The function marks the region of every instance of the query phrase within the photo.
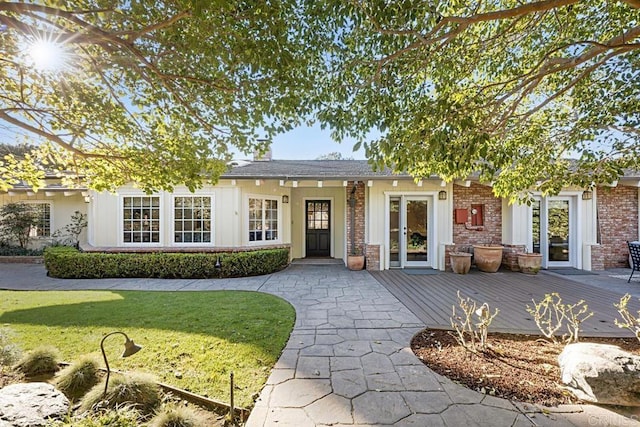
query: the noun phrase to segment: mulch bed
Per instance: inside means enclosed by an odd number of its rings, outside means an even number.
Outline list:
[[[511,400],[550,406],[562,404],[579,403],[578,399],[561,387],[560,380],[560,370],[557,359],[564,346],[560,343],[551,343],[539,336],[498,333],[490,333],[488,337],[489,349],[480,353],[471,353],[457,343],[449,331],[426,329],[414,337],[411,344],[414,352],[429,368],[442,375],[473,390]],[[627,351],[640,355],[640,344],[636,338],[588,338],[580,341],[585,341],[616,345]]]

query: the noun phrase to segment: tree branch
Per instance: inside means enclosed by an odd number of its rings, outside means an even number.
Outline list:
[[[109,160],[116,159],[125,159],[122,157],[118,156],[87,153],[79,149],[68,143],[56,135],[42,130],[16,119],[8,114],[4,110],[0,110],[0,119],[4,120],[9,123],[35,134],[45,138],[77,156],[82,158],[89,159],[93,158],[96,159],[105,159]]]

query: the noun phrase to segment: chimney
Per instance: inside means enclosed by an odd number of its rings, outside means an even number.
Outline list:
[[[253,157],[253,161],[272,161],[272,153],[271,144],[269,140],[265,139],[257,139],[258,147],[263,147],[265,152],[260,152],[263,150],[259,150],[254,151]]]

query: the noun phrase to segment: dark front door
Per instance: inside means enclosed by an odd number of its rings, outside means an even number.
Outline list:
[[[331,255],[330,248],[330,200],[308,200],[306,203],[306,257],[328,257]]]

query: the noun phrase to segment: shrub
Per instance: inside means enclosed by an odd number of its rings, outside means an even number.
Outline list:
[[[631,297],[632,296],[628,294],[626,294],[621,298],[619,303],[613,305],[617,308],[622,320],[614,319],[615,324],[620,328],[625,328],[634,333],[635,337],[640,341],[640,311],[637,312],[637,316],[630,313],[628,307],[628,303]]]
[[[162,408],[152,419],[149,424],[149,427],[205,427],[206,421],[193,410],[188,407],[172,405],[169,405]]]
[[[71,218],[71,222],[61,229],[55,231],[52,235],[53,239],[59,240],[60,244],[72,246],[78,248],[79,246],[79,237],[82,232],[88,225],[87,216],[79,211],[75,211]]]
[[[95,413],[83,414],[81,416],[73,417],[69,416],[64,421],[53,421],[48,423],[46,427],[135,427],[139,426],[140,415],[135,409],[128,407],[121,407],[115,410],[109,410],[99,411]]]
[[[36,211],[32,205],[25,203],[8,203],[0,207],[0,236],[3,241],[8,242],[17,242],[21,248],[26,248],[31,240],[30,233],[33,226],[37,224],[38,216]]]
[[[98,374],[99,370],[99,362],[95,356],[85,355],[58,373],[55,380],[55,386],[70,399],[77,399],[81,397],[97,384],[99,378]]]
[[[104,382],[93,387],[83,398],[80,407],[82,411],[88,411],[99,408],[105,408],[114,409],[124,405],[128,405],[138,410],[144,415],[151,414],[160,402],[160,392],[159,387],[153,377],[147,374],[130,374],[126,375],[117,375],[112,377],[109,383],[106,395],[103,398],[104,388]]]
[[[27,376],[34,376],[44,374],[54,374],[58,369],[58,363],[60,359],[60,353],[56,348],[49,346],[44,346],[37,348],[23,356],[18,362],[14,368],[20,372]]]
[[[0,256],[40,256],[44,253],[42,249],[34,249],[22,248],[18,246],[13,246],[7,245],[0,243]]]
[[[10,338],[10,331],[6,329],[0,329],[0,367],[5,366],[10,366],[16,362],[20,357],[20,350],[17,345],[12,342]]]
[[[289,249],[270,249],[232,253],[83,253],[69,247],[50,247],[45,250],[45,265],[50,276],[60,278],[114,278],[137,277],[172,278],[208,278],[241,277],[273,273],[287,266],[289,258]],[[222,268],[216,269],[216,263],[219,258]]]
[[[457,292],[458,303],[463,313],[463,317],[456,315],[456,306],[453,306],[453,313],[450,319],[452,326],[456,333],[452,335],[461,346],[472,352],[476,352],[478,344],[481,350],[485,350],[487,345],[487,340],[488,328],[493,320],[499,312],[497,308],[492,315],[488,303],[483,303],[479,308],[475,301],[468,297],[464,300],[458,290]],[[474,313],[477,318],[477,323],[473,321]]]
[[[557,332],[566,324],[567,332],[561,336],[564,343],[578,342],[581,323],[593,315],[593,312],[587,314],[588,306],[582,299],[575,304],[563,304],[561,296],[557,293],[550,294],[546,294],[544,299],[538,303],[533,299],[533,307],[527,305],[526,309],[533,317],[536,324],[543,335],[552,342],[557,342]]]

